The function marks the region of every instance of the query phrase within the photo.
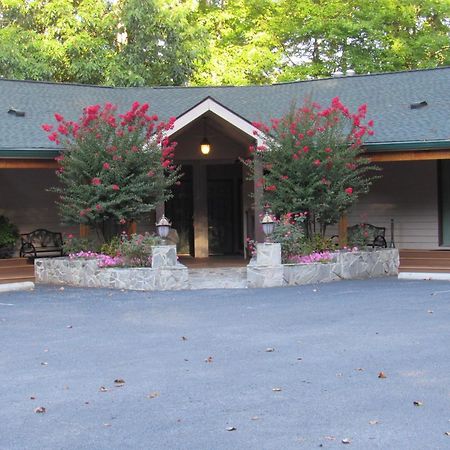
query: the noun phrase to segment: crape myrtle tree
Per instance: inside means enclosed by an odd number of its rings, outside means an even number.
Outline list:
[[[44,124],[42,127],[50,140],[63,146],[63,152],[56,158],[59,164],[57,175],[61,184],[51,190],[59,194],[58,204],[62,221],[67,224],[85,224],[95,229],[100,239],[107,241],[111,238],[112,231],[133,221],[141,219],[163,202],[172,197],[170,189],[180,178],[179,168],[173,164],[175,142],[171,142],[165,134],[173,125],[173,118],[166,122],[158,122],[158,116],[149,114],[149,104],[134,102],[130,110],[123,114],[117,114],[117,107],[107,102],[104,106],[92,105],[84,108],[82,115],[77,122],[66,120],[61,114],[55,114],[56,125]]]
[[[344,213],[356,202],[360,195],[367,193],[376,175],[371,171],[379,169],[369,164],[369,160],[363,157],[362,141],[365,136],[373,134],[373,120],[365,121],[367,107],[363,103],[354,114],[336,97],[332,101],[329,107],[323,108],[315,102],[307,101],[299,108],[293,106],[289,112],[280,119],[271,119],[271,124],[253,123],[263,144],[251,147],[252,157],[245,162],[256,179],[257,185],[263,188],[262,203],[269,204],[275,214],[301,213],[304,218],[305,233],[307,238],[311,238],[316,234],[324,236],[327,226],[337,223],[340,217]]]

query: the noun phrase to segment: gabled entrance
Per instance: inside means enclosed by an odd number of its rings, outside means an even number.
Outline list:
[[[170,137],[176,141],[175,162],[181,165],[184,175],[179,186],[174,191],[174,198],[165,205],[165,213],[172,221],[180,237],[179,252],[199,258],[205,258],[212,255],[245,255],[245,241],[248,237],[256,238],[254,198],[250,194],[258,194],[253,180],[249,180],[246,168],[240,160],[249,156],[249,146],[255,143],[255,128],[248,122],[209,97],[176,119],[174,129],[169,132]],[[210,154],[204,155],[200,150],[200,145],[206,134],[211,146]]]

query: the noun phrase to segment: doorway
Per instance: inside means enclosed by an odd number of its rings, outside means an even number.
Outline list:
[[[238,162],[234,164],[220,164],[207,166],[207,203],[209,255],[222,255],[243,254],[242,197],[242,165]]]

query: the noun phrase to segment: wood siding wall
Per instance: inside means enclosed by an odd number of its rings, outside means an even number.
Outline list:
[[[393,218],[395,226],[394,238],[396,246],[403,249],[434,249],[439,248],[439,226],[437,172],[437,161],[409,161],[401,162],[377,163],[382,169],[382,178],[376,181],[369,194],[363,197],[348,215],[348,225],[364,222],[386,227],[386,236],[388,243],[390,238],[390,219]],[[338,230],[332,229],[330,235]]]
[[[437,161],[413,161],[411,162],[399,162],[381,163],[383,177],[377,181],[368,195],[362,198],[358,204],[349,214],[348,221],[350,225],[364,221],[386,227],[388,241],[389,237],[390,218],[395,218],[395,241],[398,248],[433,249],[439,248],[438,202],[437,181]],[[5,214],[19,226],[21,232],[27,232],[38,227],[43,227],[52,230],[78,234],[78,227],[66,227],[61,225],[54,202],[56,195],[45,190],[56,184],[57,180],[53,170],[16,170],[2,169],[0,173],[0,214]],[[143,231],[153,228],[153,219],[148,223],[139,224],[138,231]],[[329,229],[328,234],[337,234],[337,228]]]
[[[21,233],[29,232],[37,228],[44,228],[54,231],[58,231],[70,233],[74,232],[78,233],[78,227],[69,227],[61,225],[55,204],[56,194],[47,191],[48,188],[57,184],[57,178],[53,170],[49,169],[2,169],[0,172],[0,214],[4,214],[14,223],[18,226]]]

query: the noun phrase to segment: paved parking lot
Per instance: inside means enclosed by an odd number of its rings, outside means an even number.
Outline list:
[[[0,374],[1,380],[0,449],[193,449],[197,450],[234,449],[276,450],[350,447],[354,449],[450,449],[450,387],[450,283],[444,282],[399,281],[393,278],[288,288],[147,293],[41,286],[32,292],[0,293]]]

